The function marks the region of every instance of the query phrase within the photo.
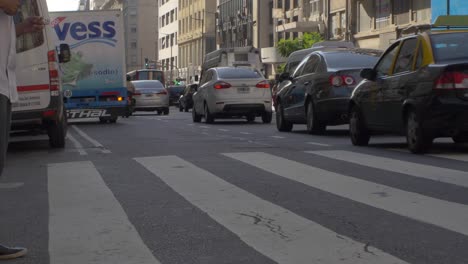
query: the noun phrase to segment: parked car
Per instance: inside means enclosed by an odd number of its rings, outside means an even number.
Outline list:
[[[164,116],[169,114],[169,94],[160,81],[156,80],[144,80],[140,81],[132,81],[132,85],[135,87],[135,91],[133,95],[133,99],[135,100],[135,111],[156,111],[160,116],[163,112]]]
[[[272,108],[270,86],[269,81],[256,69],[248,67],[216,67],[206,71],[201,80],[198,90],[193,96],[194,106],[192,112],[193,122],[200,122],[203,116],[206,123],[213,123],[216,118],[245,117],[249,122],[253,122],[257,116],[261,116],[263,123],[270,123],[272,118]]]
[[[299,64],[306,56],[315,51],[329,49],[355,48],[353,42],[335,41],[323,41],[314,44],[311,48],[299,50],[291,53],[288,57],[284,69],[284,73],[291,75]],[[273,103],[276,109],[276,96],[279,91],[287,84],[287,80],[280,77],[280,75],[277,75],[275,84],[272,87],[272,91]]]
[[[70,47],[66,44],[55,45],[57,44],[48,37],[53,34],[53,27],[46,26],[43,30],[35,32],[31,32],[18,36],[16,48],[17,54],[16,60],[17,66],[17,87],[19,95],[19,100],[12,105],[12,130],[28,130],[35,131],[40,130],[48,133],[50,146],[54,148],[65,148],[67,129],[67,117],[62,90],[62,84],[61,80],[63,63],[69,62],[71,57]],[[15,16],[15,23],[22,23],[27,18],[34,14],[34,16],[49,17],[46,1],[40,0],[35,1],[23,1],[20,9]]]
[[[183,92],[185,88],[185,86],[169,86],[168,85],[167,90],[169,93],[169,103],[171,106],[176,105],[178,104],[180,96]]]
[[[186,86],[182,94],[179,99],[179,109],[181,113],[183,111],[188,112],[193,106],[193,94],[197,91],[198,87],[198,84],[190,84]]]
[[[348,123],[348,104],[353,90],[356,85],[361,79],[359,75],[361,69],[375,64],[379,57],[382,51],[367,49],[342,49],[338,50],[329,50],[315,51],[305,57],[297,67],[292,75],[286,73],[282,75],[282,79],[286,80],[284,85],[277,95],[276,122],[278,130],[283,132],[292,130],[294,124],[307,124],[307,131],[310,133],[323,133],[328,125],[339,125]]]
[[[367,145],[372,134],[385,132],[405,134],[409,150],[414,153],[423,153],[429,150],[434,138],[439,137],[451,137],[455,143],[468,143],[468,32],[437,31],[422,33],[398,40],[391,45],[373,68],[365,69],[360,74],[365,79],[357,87],[352,96],[349,111],[351,117],[350,124],[350,133],[352,144],[360,146]]]

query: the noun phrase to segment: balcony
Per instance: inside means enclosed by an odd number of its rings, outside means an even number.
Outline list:
[[[279,32],[315,32],[319,31],[319,24],[322,22],[314,21],[296,21],[298,22],[293,22],[287,23],[283,25],[276,26],[276,31]]]

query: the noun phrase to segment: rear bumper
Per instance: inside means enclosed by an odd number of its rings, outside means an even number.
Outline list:
[[[20,111],[12,111],[12,123],[11,130],[17,130],[40,129],[45,129],[48,123],[57,121],[63,119],[63,107],[62,96],[56,96],[52,97],[49,105],[47,108],[34,110]]]
[[[218,103],[210,107],[210,111],[216,116],[237,116],[254,115],[259,116],[266,112],[272,112],[271,101],[260,103],[257,102],[253,103],[236,103],[230,102],[224,103]]]
[[[330,125],[336,125],[345,124],[349,123],[348,111],[348,107],[350,102],[350,98],[346,97],[347,98],[335,98],[322,100],[315,103],[316,111],[320,120],[325,122]]]
[[[68,109],[67,112],[68,119],[83,118],[90,118],[109,117],[113,117],[124,116],[128,115],[129,108],[128,104],[123,106],[116,107],[98,108],[87,108],[79,109],[81,108],[73,109]]]
[[[424,116],[424,127],[429,130],[441,134],[452,134],[461,131],[468,132],[468,102],[456,103],[446,103],[440,104],[440,100],[436,105],[433,104],[430,108],[423,112]]]

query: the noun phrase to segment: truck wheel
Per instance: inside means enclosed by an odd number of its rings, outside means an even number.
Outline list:
[[[164,109],[163,114],[165,115],[169,115],[169,108],[165,108],[167,109]]]
[[[103,117],[99,117],[99,122],[103,124],[106,123],[107,123],[108,119]]]
[[[246,118],[247,122],[251,123],[254,122],[256,117],[254,116],[256,115],[250,114],[246,116]]]
[[[262,122],[265,124],[270,124],[272,120],[272,112],[264,112],[262,115]]]
[[[182,112],[183,112],[184,108],[183,108],[182,104],[179,104],[179,111]]]
[[[118,118],[116,115],[115,117],[111,117],[109,120],[109,123],[116,123],[118,119]]]
[[[461,144],[466,143],[468,143],[468,132],[464,132],[464,133],[461,132],[457,135],[452,137],[452,139],[454,142],[455,143]]]
[[[63,148],[65,147],[67,128],[67,121],[63,118],[57,122],[51,122],[48,126],[47,130],[48,128],[49,143],[52,148]]]

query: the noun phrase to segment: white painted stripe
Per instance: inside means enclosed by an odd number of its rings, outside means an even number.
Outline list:
[[[228,132],[230,130],[226,129],[217,129],[220,131],[224,132]]]
[[[426,154],[426,156],[430,156],[440,158],[450,159],[458,161],[468,162],[468,154],[464,153],[447,153],[443,154]],[[407,153],[410,153],[409,150],[405,149],[397,149],[393,148],[389,150]]]
[[[24,183],[22,182],[9,182],[7,183],[0,183],[0,189],[14,189],[24,186]]]
[[[103,180],[94,166],[91,162],[69,162],[71,163],[49,164],[48,170],[49,215],[49,252],[51,264],[75,264],[92,263],[107,264],[124,263],[159,264],[142,240],[136,230],[127,217],[123,209]]]
[[[199,126],[199,128],[208,129],[211,127],[205,126]]]
[[[237,235],[240,239],[253,248],[266,256],[279,263],[341,263],[345,264],[366,263],[404,263],[404,262],[375,248],[369,249],[373,253],[366,252],[365,245],[338,234],[294,213],[251,194],[217,177],[209,172],[198,167],[175,156],[137,158],[135,159],[191,203],[205,212],[216,221]]]
[[[92,138],[83,131],[76,126],[74,125],[71,127],[80,135],[85,139],[90,142],[93,146],[99,149],[100,149],[101,152],[107,154],[111,153],[111,151],[107,149],[100,143],[96,140]]]
[[[331,151],[306,151],[309,153],[347,162],[353,163],[365,166],[413,176],[426,179],[467,187],[468,187],[468,172],[461,171],[416,163],[371,155],[348,151],[333,150]]]
[[[82,155],[87,155],[87,153],[84,149],[81,143],[75,138],[70,134],[72,133],[67,133],[67,138],[74,144],[75,148],[81,156]]]
[[[300,182],[307,185],[330,193],[403,216],[451,230],[468,236],[468,206],[464,205],[437,199],[415,193],[405,191],[379,184],[332,172],[324,170],[272,155],[260,152],[248,153],[232,153],[224,155],[262,169],[269,172],[294,181]]]
[[[253,134],[252,133],[248,132],[240,132],[240,134],[249,135]]]
[[[194,124],[186,124],[189,126],[194,126]]]
[[[283,139],[286,137],[278,136],[270,136],[273,138],[279,139]]]
[[[307,144],[313,145],[326,147],[330,147],[332,145],[320,143],[314,142],[307,142]]]

